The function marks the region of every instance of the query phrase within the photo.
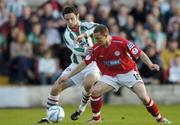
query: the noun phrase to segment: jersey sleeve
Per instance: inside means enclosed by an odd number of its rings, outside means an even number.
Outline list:
[[[74,41],[66,31],[64,34],[63,40],[64,39],[66,45],[72,52],[73,53],[76,55],[85,56],[86,55],[85,51],[86,53],[86,48],[81,47],[76,43],[74,43]]]
[[[128,52],[134,59],[138,59],[142,51],[139,47],[130,41],[127,41],[126,44],[125,44]]]
[[[94,30],[98,24],[93,22],[82,22],[84,23],[83,26],[84,24],[87,28],[87,30],[85,31],[87,35],[88,36],[92,35],[94,31]]]

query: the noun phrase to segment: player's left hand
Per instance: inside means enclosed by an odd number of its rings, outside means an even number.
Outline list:
[[[86,33],[82,33],[82,34],[76,37],[75,40],[75,41],[79,43],[79,42],[83,41],[82,40],[86,35]]]
[[[159,71],[160,69],[159,65],[155,64],[153,64],[149,66],[150,70],[155,71],[153,70]]]

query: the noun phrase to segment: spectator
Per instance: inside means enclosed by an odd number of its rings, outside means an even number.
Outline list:
[[[45,31],[45,35],[47,39],[47,41],[46,45],[49,47],[54,46],[52,45],[59,44],[57,45],[61,44],[61,40],[60,35],[58,31],[55,27],[54,25],[54,23],[55,25],[54,20],[50,19],[52,20],[48,20],[47,23],[47,29]]]
[[[147,14],[144,8],[144,4],[143,0],[136,0],[136,3],[135,8],[134,6],[130,12],[130,15],[132,15],[136,21],[136,23],[143,23],[144,25],[145,21],[146,15]]]
[[[110,1],[110,5],[111,9],[110,12],[110,16],[115,17],[118,15],[118,12],[120,4],[119,0],[110,0],[109,3]]]
[[[28,82],[28,79],[34,79],[34,75],[32,71],[33,63],[33,53],[31,44],[27,42],[26,41],[24,32],[19,32],[18,36],[16,37],[16,41],[13,41],[10,45],[11,64],[12,66],[12,80],[20,84],[23,84]]]
[[[32,25],[30,20],[32,12],[31,8],[28,6],[27,6],[23,8],[23,12],[22,16],[18,19],[19,22],[23,24],[23,28],[26,34],[29,34],[32,30]]]
[[[120,29],[119,31],[119,26],[115,24],[113,25],[109,28],[110,35],[114,35],[115,36],[119,35]]]
[[[151,32],[153,32],[154,31],[153,26],[155,23],[156,22],[157,22],[155,18],[152,14],[148,14],[146,17],[146,21],[145,25],[144,25],[146,29],[147,29]]]
[[[152,45],[149,45],[145,48],[145,52],[152,62],[159,65],[160,67],[160,71],[158,72],[152,71],[146,66],[148,65],[146,65],[140,61],[139,62],[138,64],[140,73],[143,79],[146,84],[160,84],[160,83],[162,80],[162,71],[163,71],[162,67],[162,63],[159,56],[156,51],[155,45],[154,44],[150,44]]]
[[[50,4],[47,6],[51,5],[52,11],[52,16],[56,19],[60,17],[62,9],[62,5],[56,0],[49,0],[42,5],[45,6],[48,4]]]
[[[142,24],[137,24],[135,27],[135,31],[131,34],[133,34],[134,42],[142,49],[144,49],[146,46],[145,41],[144,37],[145,39],[144,34],[144,28]]]
[[[64,6],[69,6],[67,5],[72,6],[73,6],[77,8],[78,5],[77,5],[75,0],[66,0],[64,4]]]
[[[122,28],[125,28],[126,24],[127,26],[127,22],[128,18],[127,20],[128,16],[129,10],[127,6],[123,4],[121,4],[121,6],[119,8],[117,17],[119,26]]]
[[[167,25],[165,25],[165,22],[163,17],[160,13],[160,12],[159,8],[155,7],[153,7],[152,10],[151,15],[152,13],[152,15],[156,21],[156,22],[160,22],[162,26],[162,31],[166,31],[167,27],[166,29]]]
[[[167,81],[168,80],[169,72],[169,68],[171,61],[174,57],[176,55],[180,53],[180,49],[178,49],[178,44],[177,40],[170,40],[168,43],[168,48],[164,49],[161,53],[160,55],[162,62],[164,71],[163,76],[164,74],[164,81]]]
[[[180,28],[180,8],[176,8],[175,11],[174,16],[169,19],[168,26],[168,32],[171,40],[172,39],[177,39],[179,44],[179,49],[180,47],[180,32],[179,34]]]
[[[34,54],[37,55],[41,54],[40,53],[39,51],[40,45],[40,38],[42,34],[42,29],[40,23],[35,23],[34,25],[33,23],[32,31],[28,36],[28,43],[29,41],[32,45]]]
[[[86,14],[85,19],[87,22],[94,22],[95,20],[95,19],[94,15],[90,14]]]
[[[180,54],[179,54],[175,55],[175,56],[171,62],[169,69],[169,82],[172,83],[176,84],[180,84],[180,76],[179,78],[180,70]]]
[[[91,14],[95,15],[96,18],[98,10],[100,7],[99,0],[90,0],[86,2],[85,5],[87,9],[88,7],[87,13],[91,13]]]
[[[163,32],[162,31],[162,27],[160,22],[156,22],[153,27],[154,31],[153,33],[154,39],[156,46],[155,46],[157,50],[158,54],[159,53],[164,49],[165,49],[166,45],[166,41],[167,37],[165,33]]]
[[[1,0],[0,5],[0,27],[6,22],[8,21],[8,12],[6,6],[6,4],[4,0]]]
[[[78,9],[79,15],[80,20],[85,20],[85,17],[87,13],[87,9],[85,5],[84,4],[80,4],[77,9]]]
[[[97,17],[96,15],[96,20],[94,20],[98,23],[102,24],[107,25],[107,21],[109,17],[110,13],[110,8],[108,6],[104,5],[103,5],[99,7]]]
[[[3,74],[4,73],[6,69],[4,69],[8,67],[5,67],[5,63],[6,65],[5,61],[6,63],[4,52],[6,49],[7,45],[5,37],[0,33],[0,74]]]
[[[41,85],[45,85],[54,83],[57,78],[58,78],[58,74],[57,69],[59,69],[59,67],[57,65],[56,59],[52,58],[52,54],[49,48],[48,51],[47,49],[44,53],[44,56],[40,58],[39,57],[38,66],[38,71]]]
[[[8,0],[7,5],[7,6],[9,13],[16,13],[14,14],[18,17],[22,16],[23,12],[23,8],[27,5],[26,0]]]
[[[127,19],[127,23],[125,27],[125,31],[126,31],[128,39],[133,40],[133,38],[132,34],[134,30],[134,22],[135,24],[134,18],[130,15],[128,15]]]

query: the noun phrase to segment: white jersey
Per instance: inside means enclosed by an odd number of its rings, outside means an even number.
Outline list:
[[[79,32],[73,32],[67,25],[67,27],[64,34],[64,40],[67,46],[72,52],[71,58],[71,62],[77,64],[81,62],[82,62],[82,61],[86,55],[86,51],[88,48],[93,46],[93,41],[91,37],[91,34],[92,36],[94,30],[97,25],[97,23],[91,22],[79,22]],[[78,43],[75,41],[74,40],[76,37],[83,33],[85,32],[86,32],[86,33],[88,37],[87,37],[83,39]]]

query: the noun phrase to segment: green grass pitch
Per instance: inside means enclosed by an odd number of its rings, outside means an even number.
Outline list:
[[[100,125],[154,125],[158,125],[155,121],[142,105],[104,105],[101,112],[103,119],[103,123]],[[41,118],[45,116],[45,110],[42,108],[33,108],[31,109],[0,109],[0,125],[38,125],[36,122]],[[70,116],[73,111],[78,107],[75,106],[63,106],[63,107],[65,111],[66,115],[63,121],[64,122],[53,124],[58,125],[58,124],[63,125],[87,125],[86,120],[88,120],[91,116],[91,112],[90,107],[87,107],[87,110],[79,120],[74,122],[70,120]],[[172,121],[172,125],[180,125],[180,105],[159,105],[159,109],[160,109],[162,115],[167,117],[168,119]]]

